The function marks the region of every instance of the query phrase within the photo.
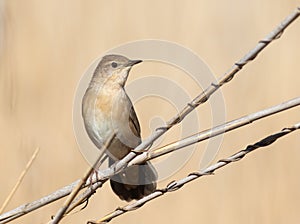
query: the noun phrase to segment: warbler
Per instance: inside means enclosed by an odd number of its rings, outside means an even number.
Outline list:
[[[106,55],[101,59],[96,68],[82,101],[82,115],[86,131],[89,137],[96,146],[100,149],[112,134],[116,134],[106,152],[109,158],[109,166],[126,156],[132,150],[141,143],[141,128],[135,111],[132,103],[124,88],[126,82],[130,71],[133,66],[143,61],[141,60],[131,60],[124,56],[120,55]],[[113,176],[110,180],[110,184],[114,192],[123,200],[130,201],[134,199],[139,199],[155,191],[157,179],[157,173],[153,165],[149,161],[145,163],[128,167],[123,171]]]

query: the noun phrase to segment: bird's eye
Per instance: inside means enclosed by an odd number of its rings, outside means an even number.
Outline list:
[[[115,68],[119,65],[115,62],[112,62],[111,65],[114,69]]]

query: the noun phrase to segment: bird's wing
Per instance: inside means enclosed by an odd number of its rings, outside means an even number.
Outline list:
[[[134,134],[135,135],[140,138],[141,137],[141,133],[140,126],[138,119],[133,106],[132,105],[130,110],[129,117],[129,126],[131,130]]]

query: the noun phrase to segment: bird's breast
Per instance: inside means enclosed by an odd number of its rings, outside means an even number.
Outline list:
[[[99,90],[91,89],[87,91],[83,99],[82,115],[84,120],[85,126],[88,134],[91,139],[98,148],[102,146],[105,142],[108,137],[114,132],[118,131],[119,127],[124,124],[128,123],[129,115],[131,104],[125,92],[122,88],[106,88],[104,87]]]

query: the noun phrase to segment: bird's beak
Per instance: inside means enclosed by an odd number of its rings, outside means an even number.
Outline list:
[[[127,67],[129,67],[130,65],[130,67],[137,64],[142,62],[142,60],[131,60],[127,63]]]

